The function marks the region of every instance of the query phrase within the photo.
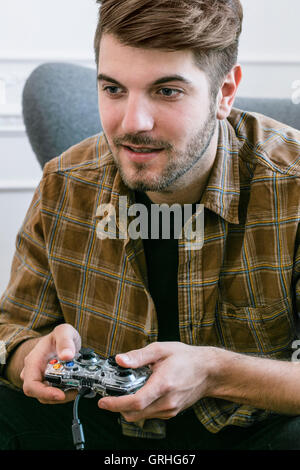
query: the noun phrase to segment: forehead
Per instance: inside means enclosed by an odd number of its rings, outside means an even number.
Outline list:
[[[121,43],[112,35],[108,34],[104,34],[101,39],[99,51],[99,73],[113,77],[122,83],[127,80],[142,83],[153,82],[163,76],[180,75],[186,78],[186,80],[196,85],[207,80],[205,72],[200,69],[195,63],[193,54],[191,50],[175,51],[170,52],[156,49],[145,49],[128,46]]]

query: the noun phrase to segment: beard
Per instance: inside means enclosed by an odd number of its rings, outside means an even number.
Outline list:
[[[131,144],[137,146],[149,146],[162,149],[167,155],[167,163],[162,171],[149,175],[149,165],[146,163],[141,163],[131,162],[131,166],[134,171],[129,175],[120,162],[117,153],[114,154],[109,145],[108,140],[104,135],[122,179],[126,186],[133,190],[143,192],[169,192],[184,175],[194,168],[205,154],[213,138],[217,123],[216,114],[214,103],[211,102],[209,113],[207,118],[204,123],[190,139],[186,147],[183,151],[179,151],[168,142],[163,140],[155,140],[148,137],[148,136],[128,134],[113,139],[113,143],[116,148],[124,143]]]

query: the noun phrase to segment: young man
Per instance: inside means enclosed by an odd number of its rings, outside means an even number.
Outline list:
[[[81,344],[92,348],[104,358],[116,353],[119,365],[133,368],[151,364],[152,374],[146,385],[134,395],[83,401],[82,420],[86,419],[87,444],[89,448],[276,449],[299,449],[300,377],[299,363],[291,361],[299,309],[300,273],[299,231],[300,133],[268,118],[232,109],[235,95],[241,79],[241,68],[236,62],[242,15],[240,1],[190,0],[103,0],[94,43],[98,70],[99,109],[105,135],[91,137],[47,164],[18,239],[10,283],[1,300],[1,339],[6,343],[7,363],[2,373],[26,394],[1,388],[2,400],[11,397],[11,406],[0,412],[1,448],[68,448],[72,446],[67,421],[76,392],[63,392],[44,383],[43,376],[47,362],[54,354],[63,360],[71,360]],[[154,204],[194,205],[193,221],[199,214],[198,202],[204,205],[204,241],[197,250],[186,238],[157,239],[122,236],[119,202],[125,195],[128,207],[137,202],[145,204],[149,211]],[[99,235],[99,207],[113,207],[119,232],[113,237]]]

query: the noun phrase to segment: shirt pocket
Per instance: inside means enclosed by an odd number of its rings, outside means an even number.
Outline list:
[[[219,333],[224,347],[237,352],[253,354],[257,355],[291,359],[292,350],[291,345],[292,341],[296,338],[296,330],[293,315],[292,305],[289,299],[285,298],[267,305],[256,307],[239,307],[227,302],[219,302],[217,318]]]

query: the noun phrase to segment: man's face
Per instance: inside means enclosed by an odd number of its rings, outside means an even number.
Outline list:
[[[210,143],[216,127],[216,110],[210,94],[209,84],[206,74],[195,65],[191,51],[164,52],[160,50],[135,48],[123,45],[111,35],[104,34],[100,43],[98,88],[100,115],[105,136],[125,184],[132,189],[143,191],[169,191],[180,186],[180,181],[192,180],[195,175],[193,171]]]

